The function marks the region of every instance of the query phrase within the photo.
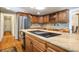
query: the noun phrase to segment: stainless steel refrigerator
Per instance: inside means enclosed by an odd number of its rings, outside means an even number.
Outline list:
[[[18,38],[21,37],[23,42],[22,46],[25,50],[26,45],[25,38],[25,34],[26,36],[25,32],[21,32],[20,30],[25,29],[26,30],[30,28],[31,24],[31,20],[29,16],[19,16],[18,21],[18,34],[19,32]],[[19,33],[20,31],[21,33],[22,34]]]

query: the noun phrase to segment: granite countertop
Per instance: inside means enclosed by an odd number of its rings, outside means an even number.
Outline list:
[[[41,39],[56,45],[69,51],[71,51],[75,52],[79,51],[79,34],[73,34],[60,32],[52,31],[45,30],[39,29],[26,29],[28,30],[23,29],[20,31],[22,31],[29,34],[37,37]],[[49,32],[58,33],[63,35],[61,35],[53,37],[46,38],[35,34],[29,32],[29,31],[33,31],[34,30],[39,30]]]

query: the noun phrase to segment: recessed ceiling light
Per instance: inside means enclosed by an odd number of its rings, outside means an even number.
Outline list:
[[[44,10],[46,8],[44,7],[34,7],[38,10]]]
[[[39,15],[40,13],[38,10],[37,14]]]
[[[31,8],[39,10],[44,10],[45,8],[46,7],[41,7],[37,6],[35,7],[31,7]]]

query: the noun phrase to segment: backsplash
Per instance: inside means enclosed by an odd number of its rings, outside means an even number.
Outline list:
[[[43,25],[37,24],[32,24],[31,28],[41,28],[54,29],[68,29],[69,28],[69,24],[67,23],[58,23],[54,24],[41,24]]]
[[[53,26],[53,28],[60,29],[68,29],[69,25],[68,23],[58,23],[57,25]]]

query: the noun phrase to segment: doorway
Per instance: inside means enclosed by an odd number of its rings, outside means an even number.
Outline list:
[[[11,16],[4,16],[4,35],[12,35],[11,31],[12,33],[12,25],[11,20]]]
[[[78,33],[79,31],[79,15],[78,14],[74,14],[72,17],[72,32],[74,33]]]

